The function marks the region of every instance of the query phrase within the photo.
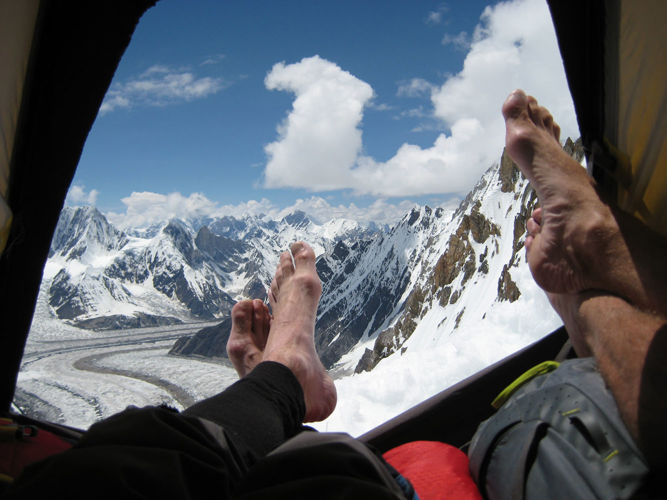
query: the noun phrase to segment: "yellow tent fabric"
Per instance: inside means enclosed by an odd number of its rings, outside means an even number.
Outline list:
[[[608,29],[606,37],[607,54],[606,59],[610,61],[605,69],[606,109],[605,137],[617,153],[617,178],[619,182],[618,203],[621,208],[635,215],[655,230],[667,236],[667,143],[664,138],[667,127],[667,95],[664,90],[667,80],[667,38],[664,24],[667,19],[667,3],[663,0],[624,0],[619,3],[618,31]],[[618,71],[607,71],[608,67],[615,65]]]
[[[0,254],[4,250],[11,225],[12,214],[7,201],[8,187],[11,161],[20,107],[23,94],[23,89],[39,6],[39,0],[0,0],[0,19],[3,19],[3,27],[0,31],[0,67],[3,73],[3,77],[0,81],[0,147]]]

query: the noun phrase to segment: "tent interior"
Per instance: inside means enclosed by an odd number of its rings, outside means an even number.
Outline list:
[[[55,2],[50,0],[0,0],[0,64],[3,69],[0,87],[0,294],[3,322],[0,355],[0,395],[3,411],[9,411],[51,238],[86,139],[116,69],[141,16],[156,0],[112,0]],[[667,130],[667,98],[664,91],[667,53],[662,23],[667,16],[667,2],[656,0],[617,0],[578,2],[548,1],[577,114],[590,171],[611,202],[640,219],[657,231],[667,235],[667,147],[663,136]],[[434,439],[461,446],[469,440],[479,422],[493,413],[489,402],[510,382],[533,365],[557,356],[568,337],[562,328],[537,343],[471,377],[361,437],[384,451],[407,440]]]

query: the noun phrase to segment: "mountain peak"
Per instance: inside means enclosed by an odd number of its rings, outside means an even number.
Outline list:
[[[299,228],[303,228],[310,224],[311,222],[306,213],[300,210],[297,210],[283,217],[282,221],[289,225],[293,227]]]
[[[59,254],[65,256],[69,260],[81,258],[90,248],[99,248],[105,251],[117,250],[123,247],[127,242],[127,236],[109,223],[106,218],[95,206],[83,206],[79,207],[63,207],[52,240],[49,256]]]

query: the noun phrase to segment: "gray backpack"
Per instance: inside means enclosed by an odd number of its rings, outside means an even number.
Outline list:
[[[469,451],[471,472],[483,496],[492,499],[631,499],[644,485],[649,473],[647,463],[624,426],[613,398],[591,358],[565,360],[555,371],[532,379],[518,388],[494,416],[482,423],[473,438]]]

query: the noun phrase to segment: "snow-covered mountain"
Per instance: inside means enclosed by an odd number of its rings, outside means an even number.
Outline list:
[[[65,207],[62,212],[52,243],[40,293],[40,300],[48,302],[48,316],[75,326],[91,329],[128,328],[225,317],[237,299],[244,298],[264,298],[280,254],[294,241],[300,239],[309,240],[319,254],[339,241],[348,243],[372,236],[375,232],[352,221],[338,220],[319,225],[313,222],[302,212],[295,212],[278,221],[249,216],[241,219],[230,217],[201,219],[197,221],[172,219],[159,226],[121,230],[116,228],[94,207]],[[36,318],[37,323],[48,318]]]
[[[526,221],[536,201],[532,189],[506,154],[488,170],[455,212],[425,207],[415,208],[389,229],[367,228],[346,219],[316,225],[304,212],[293,212],[279,221],[256,216],[205,218],[195,221],[174,220],[148,229],[116,229],[94,208],[66,208],[61,216],[44,275],[41,293],[51,317],[90,329],[127,327],[220,318],[222,323],[176,344],[172,353],[216,357],[225,355],[222,346],[229,329],[228,316],[234,302],[242,298],[264,298],[280,254],[295,240],[307,240],[318,254],[317,269],[323,283],[323,294],[318,313],[316,344],[324,365],[341,373],[367,372],[390,356],[445,341],[459,330],[515,328],[526,308],[533,307],[534,285],[522,250]],[[582,151],[569,141],[565,148],[580,159]]]

